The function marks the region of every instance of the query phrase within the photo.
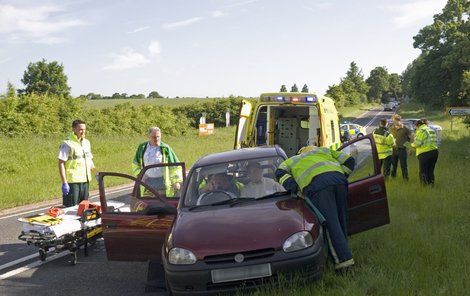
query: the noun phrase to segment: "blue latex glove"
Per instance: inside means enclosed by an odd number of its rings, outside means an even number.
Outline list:
[[[68,195],[69,191],[70,191],[70,187],[68,183],[63,183],[62,186],[62,192],[64,196]]]

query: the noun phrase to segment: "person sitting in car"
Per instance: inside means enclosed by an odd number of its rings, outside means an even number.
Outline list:
[[[201,193],[204,193],[219,190],[230,192],[236,195],[237,197],[240,196],[240,191],[242,187],[242,184],[234,181],[232,176],[227,175],[226,173],[219,173],[210,176],[206,186],[202,187],[200,190]]]
[[[242,188],[240,196],[242,197],[249,198],[253,197],[253,198],[265,196],[277,192],[281,192],[285,191],[284,187],[272,179],[263,176],[263,170],[261,164],[257,162],[250,162],[247,166],[247,175],[250,181]]]

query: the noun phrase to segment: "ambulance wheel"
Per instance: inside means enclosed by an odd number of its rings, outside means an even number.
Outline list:
[[[72,265],[76,265],[77,263],[77,251],[75,251],[71,253],[71,257],[70,260],[72,261],[70,261]]]
[[[46,260],[47,252],[43,249],[39,249],[39,257],[40,261],[44,261]]]

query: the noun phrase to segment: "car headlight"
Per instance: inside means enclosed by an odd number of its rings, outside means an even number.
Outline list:
[[[286,240],[283,245],[283,250],[288,253],[304,249],[313,245],[313,239],[310,233],[306,231],[302,231],[294,234],[287,239]]]
[[[188,264],[192,264],[196,263],[197,260],[195,255],[190,251],[182,248],[174,248],[170,250],[168,257],[169,263],[177,265]]]

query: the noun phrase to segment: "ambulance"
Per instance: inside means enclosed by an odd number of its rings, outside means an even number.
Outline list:
[[[289,157],[295,155],[302,146],[313,145],[337,149],[341,146],[339,117],[334,102],[331,98],[310,93],[278,92],[280,93],[263,93],[258,100],[242,100],[234,145],[234,149],[267,145],[279,145]]]

